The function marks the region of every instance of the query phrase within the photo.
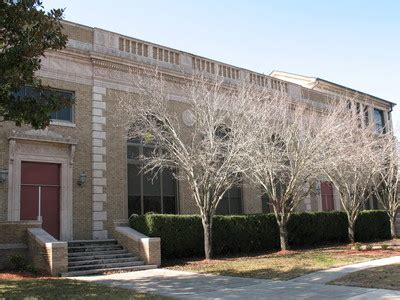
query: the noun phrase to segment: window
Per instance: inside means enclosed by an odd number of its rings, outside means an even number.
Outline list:
[[[153,151],[157,151],[154,147],[154,145],[144,144],[142,140],[133,140],[128,142],[127,156],[128,160],[128,217],[132,214],[144,214],[148,212],[171,214],[177,213],[177,182],[173,175],[173,171],[168,169],[163,169],[156,178],[153,178],[152,174],[141,172],[143,165],[141,158],[143,156],[150,156]]]
[[[220,201],[217,207],[216,212],[217,215],[230,215],[241,214],[243,213],[242,202],[242,191],[240,187],[232,187],[232,188],[228,190]]]
[[[365,105],[364,106],[364,121],[366,126],[369,126],[369,106]]]
[[[266,193],[262,195],[261,198],[262,209],[262,213],[271,213],[272,209],[271,211],[271,206],[268,195]]]
[[[367,210],[374,210],[379,209],[378,200],[376,196],[375,195],[371,195],[370,197],[365,199],[364,205],[364,209]]]
[[[69,106],[64,108],[57,112],[53,112],[50,114],[51,120],[54,120],[68,122],[74,122],[73,106]],[[52,89],[45,89],[42,95],[49,96],[53,95],[67,99],[72,101],[74,98],[74,92]],[[40,97],[41,95],[40,91],[33,87],[27,86],[22,88],[14,94],[18,97]]]
[[[380,133],[385,133],[385,123],[384,118],[383,111],[375,108],[374,111],[374,119],[376,131]]]

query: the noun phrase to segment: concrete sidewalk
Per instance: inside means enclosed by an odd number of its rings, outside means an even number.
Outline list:
[[[291,280],[291,282],[308,283],[325,284],[333,280],[337,279],[346,275],[350,273],[370,268],[376,267],[398,263],[400,263],[400,256],[391,257],[369,261],[355,264],[339,267],[326,270],[315,272],[298,277]]]
[[[164,269],[155,269],[153,270],[141,271],[108,275],[79,277],[73,279],[105,284],[112,286],[146,292],[178,298],[189,299],[240,299],[244,298],[249,299],[297,299],[400,299],[400,292],[388,290],[338,286],[288,281],[278,281],[211,275],[176,271]]]

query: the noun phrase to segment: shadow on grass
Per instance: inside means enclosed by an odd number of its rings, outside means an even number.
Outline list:
[[[95,284],[71,280],[61,279],[23,279],[21,280],[0,280],[0,299],[67,299],[84,299],[89,298],[112,299],[164,299],[158,296],[117,288],[109,287],[102,285]]]

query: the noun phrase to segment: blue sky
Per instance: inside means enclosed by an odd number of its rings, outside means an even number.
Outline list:
[[[253,1],[213,1],[209,0],[197,1],[157,0],[147,1],[123,0],[115,1],[50,0],[43,1],[46,9],[54,7],[66,7],[65,19],[90,26],[102,28],[145,40],[175,48],[267,74],[274,70],[281,70],[311,76],[315,76],[366,92],[399,104],[394,113],[394,123],[400,123],[400,1],[392,0],[357,0],[313,1],[309,0]]]

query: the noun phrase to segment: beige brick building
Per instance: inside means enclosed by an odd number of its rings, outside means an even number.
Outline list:
[[[167,213],[192,214],[198,211],[184,182],[177,183],[167,171],[156,182],[150,183],[145,176],[137,173],[140,163],[137,155],[149,149],[139,143],[128,143],[121,129],[113,125],[123,116],[117,114],[117,100],[125,94],[134,92],[131,85],[130,70],[150,66],[157,66],[160,71],[178,79],[197,71],[219,76],[228,82],[233,83],[243,80],[282,91],[294,99],[320,105],[330,96],[356,93],[361,96],[359,102],[352,103],[352,109],[364,116],[364,122],[373,122],[384,130],[392,130],[391,112],[394,103],[320,79],[274,71],[269,76],[195,55],[97,28],[93,28],[65,21],[64,26],[69,38],[67,49],[57,52],[50,52],[42,59],[42,67],[38,76],[56,92],[60,92],[75,98],[73,107],[53,114],[52,124],[47,129],[37,131],[26,127],[17,128],[10,122],[0,124],[0,171],[3,175],[0,184],[0,221],[17,222],[24,220],[41,220],[58,240],[104,239],[112,237],[114,221],[127,219],[130,213],[144,213],[148,211]],[[219,209],[219,213],[259,213],[268,211],[268,207],[257,189],[244,184],[241,188],[232,189],[225,198]],[[311,211],[340,209],[340,203],[335,191],[323,181],[298,210]],[[182,124],[185,124],[183,106],[178,96],[173,108],[182,111]],[[372,199],[366,205],[371,208],[377,205]],[[47,182],[39,181],[45,176],[49,177]],[[57,164],[56,172],[50,169]]]

